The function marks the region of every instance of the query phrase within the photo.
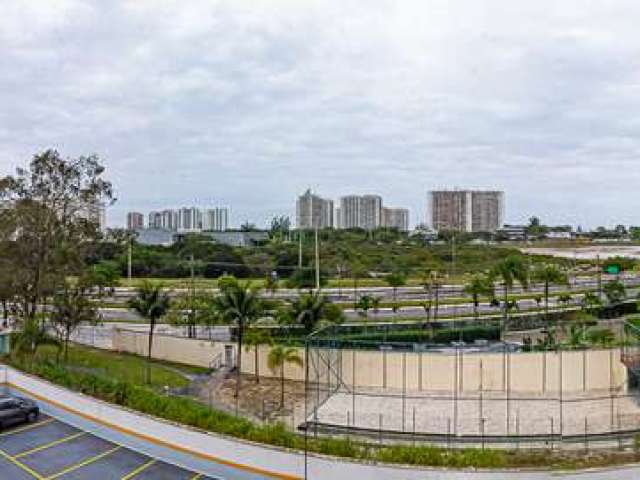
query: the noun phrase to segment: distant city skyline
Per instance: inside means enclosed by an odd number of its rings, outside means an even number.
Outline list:
[[[120,200],[108,211],[108,226],[124,225],[127,210],[157,210],[168,204],[203,206],[210,203],[231,205],[235,227],[247,220],[264,227],[274,215],[296,216],[290,201],[308,187],[336,200],[343,192],[373,192],[411,211],[412,226],[426,220],[425,191],[447,187],[503,189],[510,200],[505,222],[522,223],[535,214],[546,223],[584,226],[640,224],[640,212],[633,201],[639,181],[640,124],[635,119],[640,108],[637,53],[640,45],[636,19],[640,17],[640,3],[627,0],[600,2],[556,1],[518,2],[498,0],[490,4],[470,0],[382,2],[162,2],[37,1],[4,3],[0,27],[2,70],[0,77],[0,174],[10,173],[37,152],[51,147],[68,156],[96,153],[102,157]]]

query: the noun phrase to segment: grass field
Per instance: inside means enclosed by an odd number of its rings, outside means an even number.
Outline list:
[[[135,355],[115,353],[77,345],[69,345],[69,355],[66,367],[71,370],[78,370],[111,379],[119,380],[134,384],[143,384],[145,380],[146,364],[146,359]],[[203,373],[207,370],[196,367],[157,361],[153,361],[151,368],[151,386],[158,389],[166,387],[175,388],[187,386],[189,382],[185,375]],[[56,361],[57,349],[53,346],[43,346],[38,349],[36,360],[48,360],[52,362]]]

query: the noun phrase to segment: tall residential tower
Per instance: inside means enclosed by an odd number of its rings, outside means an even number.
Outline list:
[[[500,191],[444,190],[429,192],[429,202],[430,222],[433,230],[448,230],[464,232],[492,232],[498,229],[503,224],[504,208],[504,193]]]
[[[312,193],[310,189],[302,195],[298,197],[296,204],[296,222],[297,228],[302,229],[328,228],[334,226],[334,222],[333,215],[334,205],[332,200],[326,199]]]

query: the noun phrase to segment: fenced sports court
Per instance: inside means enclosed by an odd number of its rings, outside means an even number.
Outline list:
[[[591,441],[614,441],[640,432],[640,402],[636,386],[640,362],[640,344],[637,336],[623,333],[625,340],[616,348],[584,349],[522,352],[509,343],[496,342],[473,345],[455,344],[447,347],[414,343],[354,341],[339,327],[329,327],[308,338],[305,353],[308,360],[307,395],[307,428],[314,433],[329,433],[409,441],[426,440],[454,444],[487,443],[532,446]]]

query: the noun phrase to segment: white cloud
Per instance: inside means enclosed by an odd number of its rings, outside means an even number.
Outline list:
[[[535,213],[549,220],[593,225],[621,220],[640,224],[640,219],[628,201],[638,178],[640,80],[637,25],[640,4],[624,0],[604,2],[550,1],[529,2],[453,0],[411,1],[202,1],[52,2],[9,2],[0,27],[0,167],[6,172],[38,150],[53,145],[70,155],[93,152],[104,155],[120,198],[111,221],[122,222],[126,209],[215,200],[233,206],[237,223],[249,217],[262,225],[272,213],[292,213],[296,194],[310,185],[329,196],[366,191],[383,193],[388,204],[410,206],[414,220],[422,220],[426,189],[450,185],[496,187],[506,189],[509,220],[522,220]]]

